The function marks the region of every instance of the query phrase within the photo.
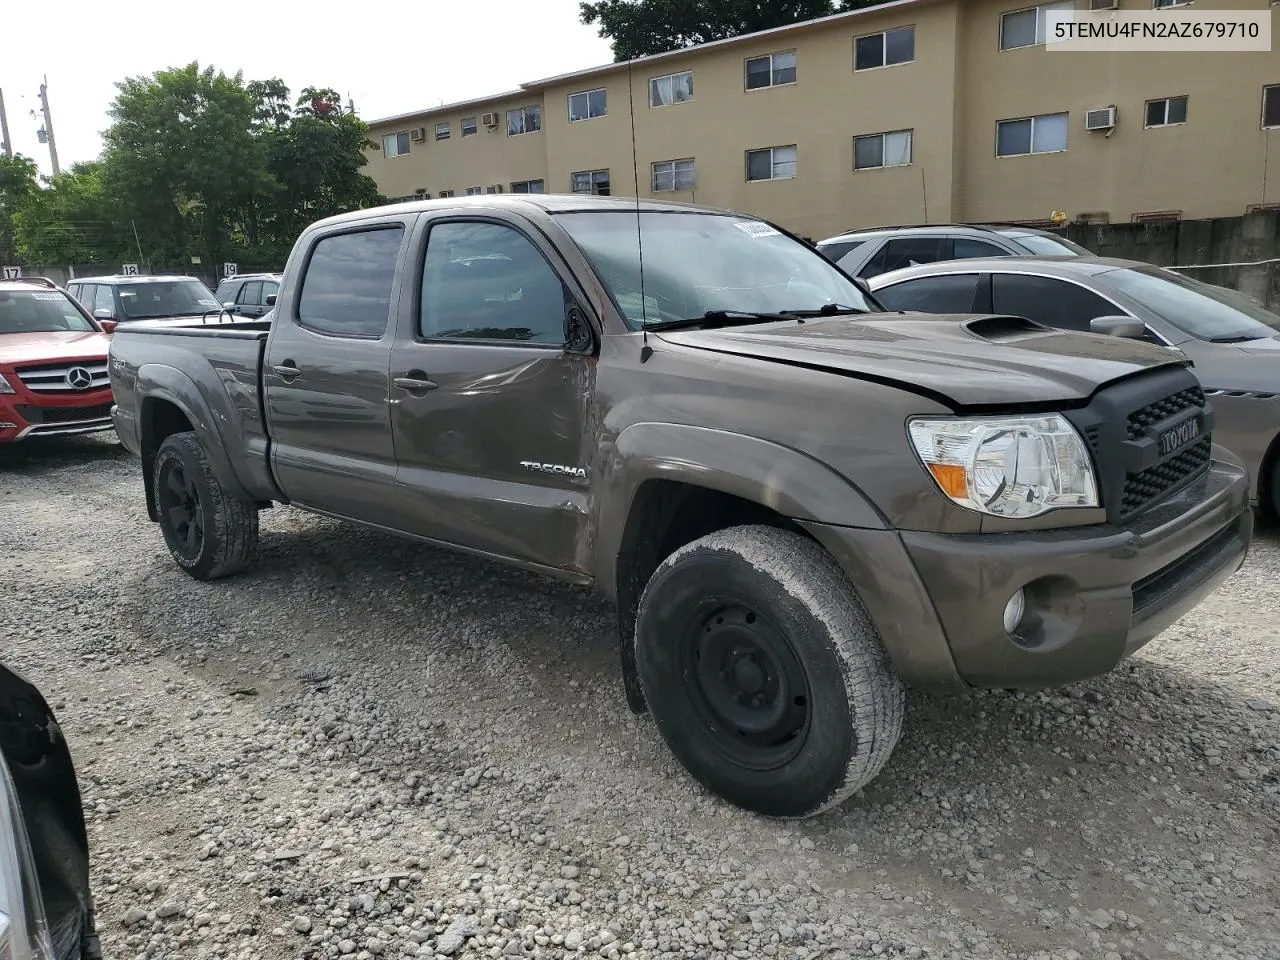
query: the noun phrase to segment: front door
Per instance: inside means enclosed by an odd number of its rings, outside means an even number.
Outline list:
[[[569,274],[546,240],[511,219],[443,217],[431,222],[416,262],[421,284],[412,309],[404,308],[391,366],[391,408],[404,522],[420,535],[539,565],[580,573],[588,509],[588,411],[593,392],[595,366],[588,349],[577,353],[567,347],[566,319],[575,302],[562,277]]]
[[[393,334],[389,318],[394,314],[397,269],[412,219],[401,217],[318,235],[300,261],[302,276],[287,283],[270,339],[263,373],[273,469],[285,496],[299,505],[362,521],[394,526],[396,511],[392,501],[395,467],[388,399],[388,374]]]

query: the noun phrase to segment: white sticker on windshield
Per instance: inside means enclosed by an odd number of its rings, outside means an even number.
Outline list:
[[[62,293],[33,293],[33,299],[43,301],[61,301],[64,299]]]
[[[748,235],[756,238],[770,236],[780,235],[780,231],[766,223],[758,221],[735,222],[734,226]]]
[[[219,306],[218,302],[214,300],[200,298],[197,302],[202,305],[215,306]]]

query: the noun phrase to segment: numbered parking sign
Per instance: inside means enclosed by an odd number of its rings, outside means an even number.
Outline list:
[[[13,280],[21,278],[22,274],[22,268],[19,266],[3,266],[2,271],[3,271],[2,275],[4,280]]]
[[[237,273],[237,263],[223,263],[223,274],[224,278],[228,278],[235,277]]]
[[[139,272],[137,263],[127,263],[122,265],[122,276],[138,276]]]

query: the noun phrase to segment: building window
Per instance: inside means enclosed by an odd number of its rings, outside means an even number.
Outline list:
[[[445,140],[450,138],[451,130],[451,124],[447,121],[439,122],[434,125],[434,136],[437,141]]]
[[[539,131],[541,127],[541,108],[537,105],[533,105],[507,111],[508,127],[508,136],[514,136]]]
[[[1001,18],[1000,35],[1000,49],[1007,50],[1030,46],[1045,44],[1047,39],[1047,26],[1048,14],[1055,12],[1074,12],[1074,2],[1067,1],[1042,4],[1038,6],[1003,14]]]
[[[1152,7],[1156,9],[1183,5],[1186,0],[1152,0]]]
[[[502,193],[503,189],[501,185],[491,185],[486,188],[484,192],[487,194],[495,194]]]
[[[1280,85],[1264,87],[1263,96],[1263,114],[1262,125],[1264,129],[1271,129],[1280,128]]]
[[[607,116],[607,94],[604,88],[599,89],[572,94],[568,98],[569,122],[576,122]]]
[[[788,51],[746,60],[745,66],[746,74],[746,87],[749,90],[796,83],[796,67],[797,60],[795,51]]]
[[[465,196],[475,196],[483,194],[483,189],[477,186],[475,187],[467,187],[465,190]]]
[[[1146,102],[1146,127],[1152,127],[1180,124],[1185,123],[1187,115],[1187,96],[1153,100]]]
[[[453,190],[441,190],[438,194],[438,198],[452,198],[456,195]]]
[[[572,192],[579,194],[589,194],[603,196],[610,196],[610,178],[608,169],[577,172],[571,174]]]
[[[856,38],[854,42],[855,50],[854,70],[865,70],[911,62],[914,60],[914,26],[909,26]]]
[[[393,134],[384,135],[382,139],[385,158],[393,158],[410,153],[410,135],[407,131]]]
[[[518,194],[545,194],[544,180],[535,180],[516,182],[511,183],[511,192]]]
[[[796,174],[797,158],[797,149],[795,145],[789,145],[748,151],[746,155],[747,161],[747,181],[756,181],[794,178]]]
[[[475,117],[462,118],[460,125],[461,129],[461,136],[464,137],[475,135],[477,131],[477,122]]]
[[[1136,224],[1150,224],[1176,222],[1182,219],[1182,212],[1179,210],[1160,211],[1139,213],[1132,214],[1131,221]]]
[[[1004,157],[1019,156],[1031,154],[1061,152],[1067,150],[1068,134],[1068,113],[1059,113],[1025,118],[997,122],[997,156]]]
[[[686,191],[695,189],[696,181],[696,171],[694,158],[652,163],[652,191],[657,192]]]
[[[855,136],[853,141],[854,145],[854,170],[910,165],[912,161],[913,130],[904,130],[870,135]]]
[[[650,79],[650,107],[658,107],[693,100],[693,78],[691,70],[680,73]]]

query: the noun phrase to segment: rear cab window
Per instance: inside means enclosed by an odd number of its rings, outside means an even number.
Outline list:
[[[396,270],[405,231],[403,224],[391,224],[361,230],[322,236],[313,246],[303,279],[297,308],[297,322],[306,329],[329,336],[378,339],[386,335]]]

